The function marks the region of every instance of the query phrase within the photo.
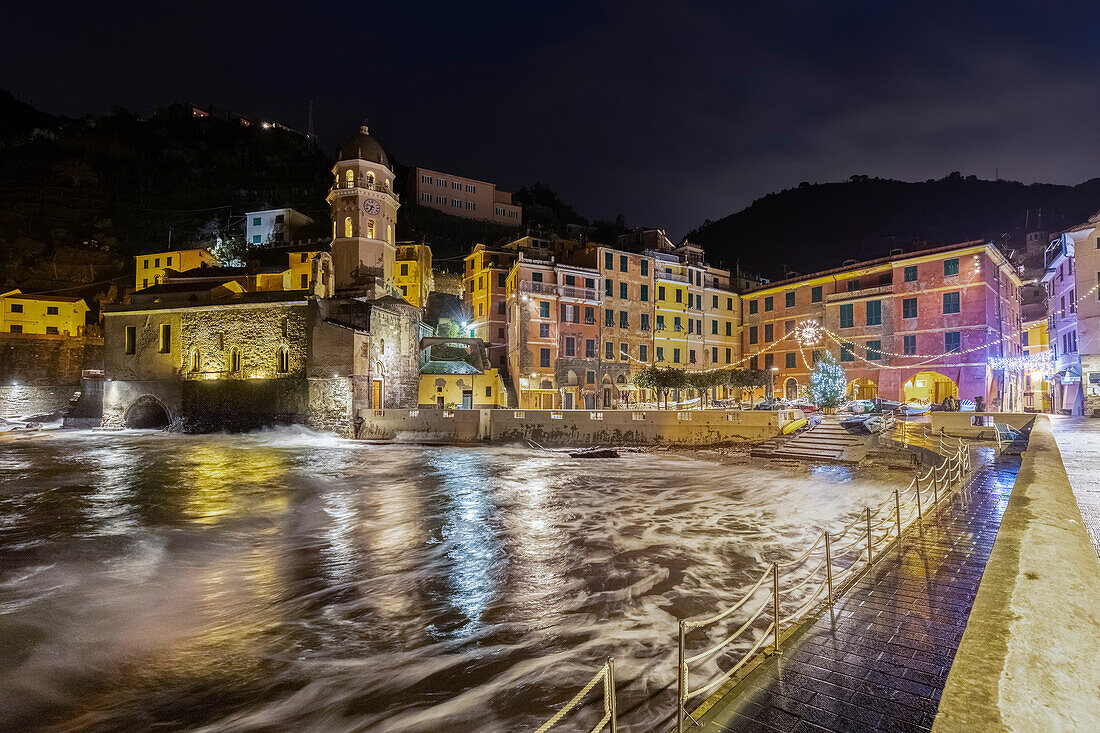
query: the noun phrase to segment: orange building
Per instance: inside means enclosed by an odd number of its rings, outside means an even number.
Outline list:
[[[481,338],[488,346],[488,354],[491,365],[503,368],[506,364],[508,318],[506,312],[508,294],[507,281],[509,271],[518,256],[515,251],[488,247],[479,243],[470,254],[465,257],[464,284],[464,295],[463,300],[467,319],[463,334],[468,337]]]

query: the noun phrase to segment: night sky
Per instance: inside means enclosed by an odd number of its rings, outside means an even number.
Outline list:
[[[628,224],[665,227],[675,238],[702,222],[740,210],[758,196],[803,182],[842,180],[854,173],[921,181],[958,170],[967,175],[1072,184],[1100,175],[1100,2],[877,2],[572,3],[506,4],[403,2],[259,3],[171,3],[135,10],[96,3],[23,3],[0,23],[0,86],[46,112],[76,116],[121,106],[140,112],[173,100],[212,104],[305,129],[308,100],[314,100],[316,131],[329,152],[367,116],[373,131],[397,160],[496,182],[507,191],[534,180],[546,181],[590,219],[625,214]]]

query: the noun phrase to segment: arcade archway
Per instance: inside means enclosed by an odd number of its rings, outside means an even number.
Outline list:
[[[154,397],[146,395],[135,401],[127,410],[123,419],[124,425],[129,428],[151,429],[167,427],[170,423],[169,413],[162,403]]]
[[[872,380],[865,378],[858,378],[853,380],[849,383],[846,395],[848,399],[858,400],[873,399],[878,396],[878,385]]]
[[[798,381],[792,377],[786,380],[784,387],[784,397],[788,400],[795,400],[798,396]]]
[[[906,401],[914,400],[929,403],[941,403],[948,397],[957,398],[959,393],[957,384],[945,375],[934,371],[923,371],[915,375],[904,384],[903,395]]]

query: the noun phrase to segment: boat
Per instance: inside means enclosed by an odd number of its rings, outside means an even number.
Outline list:
[[[866,414],[871,412],[874,408],[874,403],[870,400],[852,400],[845,405],[843,409],[848,412],[854,414]]]
[[[902,408],[905,414],[909,416],[913,416],[925,414],[930,410],[931,406],[930,404],[921,402],[916,400],[911,400],[903,405]]]
[[[866,428],[866,423],[870,416],[865,414],[856,413],[843,417],[838,421],[841,427],[850,432],[868,432]]]
[[[839,422],[840,426],[849,432],[858,433],[879,433],[893,426],[895,421],[893,415],[889,413],[881,413],[877,414],[855,414],[844,417]]]
[[[803,417],[791,421],[785,424],[782,429],[782,434],[787,435],[792,433],[806,426],[808,423],[807,418]]]
[[[570,457],[575,458],[619,458],[619,453],[614,448],[592,448],[569,452]]]

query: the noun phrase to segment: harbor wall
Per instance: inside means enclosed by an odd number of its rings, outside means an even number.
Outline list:
[[[967,439],[994,439],[993,422],[1010,425],[1018,430],[1036,418],[1036,413],[1012,412],[957,412],[935,411],[930,413],[933,433],[938,434],[942,431],[949,436]]]
[[[764,441],[777,435],[785,424],[802,416],[801,412],[792,410],[772,411],[708,410],[697,411],[557,410],[492,410],[389,409],[385,410],[359,410],[357,438],[371,441],[437,443],[522,442],[531,441],[550,446],[627,445],[668,445],[693,446]]]

